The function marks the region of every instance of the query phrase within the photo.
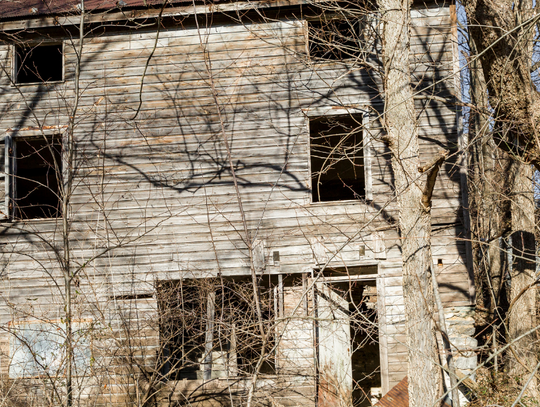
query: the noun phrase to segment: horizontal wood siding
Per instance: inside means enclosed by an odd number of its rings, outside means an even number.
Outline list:
[[[135,323],[142,364],[156,362],[151,350],[159,340],[156,327],[140,326],[156,316],[156,300],[135,301],[137,314],[122,323],[129,301],[114,301],[118,296],[154,292],[156,281],[164,279],[200,278],[251,274],[247,239],[264,242],[264,273],[309,273],[327,260],[332,267],[379,263],[379,278],[384,279],[385,339],[390,387],[406,374],[400,243],[388,148],[382,143],[380,119],[383,103],[378,93],[380,78],[353,61],[311,61],[306,54],[306,20],[283,19],[265,23],[225,24],[199,29],[168,25],[158,33],[143,28],[86,38],[81,67],[81,97],[76,119],[77,173],[70,211],[74,267],[80,268],[76,310],[80,317],[99,317],[110,339],[95,343],[101,366],[121,374],[123,355],[111,351],[121,348],[123,330]],[[445,305],[470,305],[471,283],[466,266],[462,220],[458,141],[452,52],[449,8],[413,11],[411,65],[413,69],[422,161],[427,164],[442,147],[452,153],[442,167],[433,196],[434,258],[443,262],[438,277]],[[322,110],[335,111],[369,112],[372,147],[373,201],[311,203],[308,120]],[[61,278],[53,247],[61,247],[61,220],[45,219],[1,224],[2,295],[13,305],[0,307],[0,323],[5,324],[33,313],[62,315]],[[11,72],[11,45],[0,46],[0,58],[6,69],[0,77],[0,129],[18,129],[16,137],[25,136],[28,126],[66,126],[74,98],[75,48],[78,42],[65,39],[65,82],[47,85],[11,86],[4,72]],[[311,321],[292,321],[305,335],[301,346],[285,335],[283,348],[299,352],[282,358],[313,363]],[[104,404],[121,403],[115,394],[132,389],[135,383],[102,383],[92,382]],[[383,237],[384,253],[378,251],[374,231]],[[301,393],[313,398],[313,383],[307,383]],[[229,163],[233,165],[239,187],[237,195]],[[276,395],[276,402],[285,403],[287,396]],[[276,250],[280,255],[279,265],[272,260]],[[430,96],[448,98],[447,104]],[[250,237],[245,238],[243,219]],[[314,241],[321,250],[315,256]],[[290,291],[290,305],[296,293]]]

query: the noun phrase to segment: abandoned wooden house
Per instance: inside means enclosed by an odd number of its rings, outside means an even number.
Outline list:
[[[407,376],[400,242],[389,152],[381,137],[380,29],[376,9],[371,2],[311,0],[160,1],[156,0],[20,0],[0,2],[0,126],[4,155],[0,190],[5,192],[1,210],[0,353],[1,398],[30,405],[236,405],[367,406]],[[411,58],[422,157],[428,163],[441,147],[453,153],[441,170],[433,198],[433,257],[452,342],[458,350],[457,367],[467,374],[476,364],[472,311],[474,291],[466,242],[466,179],[459,147],[463,143],[455,98],[460,89],[455,6],[450,3],[417,4],[411,12]]]

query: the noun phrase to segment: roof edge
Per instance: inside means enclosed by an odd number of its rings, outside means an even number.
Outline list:
[[[274,8],[308,4],[314,4],[314,0],[258,0],[254,1],[244,0],[219,3],[166,7],[162,11],[161,7],[131,7],[127,9],[112,8],[99,10],[95,9],[91,12],[84,15],[85,23],[90,24],[118,21],[131,21],[161,17],[165,18],[169,17],[237,11],[243,11],[254,9]],[[0,30],[8,31],[47,28],[52,27],[76,25],[80,25],[81,14],[65,13],[57,15],[21,16],[0,20]]]

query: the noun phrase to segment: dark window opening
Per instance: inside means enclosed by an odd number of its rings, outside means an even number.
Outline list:
[[[357,199],[365,196],[365,179],[364,172],[362,116],[344,115],[346,116],[332,116],[310,120],[310,146],[311,162],[312,196],[313,202],[348,200]]]
[[[54,81],[61,81],[63,78],[63,57],[62,44],[57,44],[53,45],[42,45],[28,46],[22,47],[18,45],[15,49],[15,82],[20,84],[41,82]]]
[[[333,60],[340,60],[348,58],[355,57],[359,54],[361,47],[359,40],[360,23],[358,20],[354,21],[335,19],[327,20],[311,21],[308,23],[309,31],[309,47],[310,57],[315,58]]]
[[[160,312],[160,322],[161,364],[161,370],[164,376],[171,380],[176,380],[184,378],[191,379],[202,378],[199,366],[204,353],[206,322],[206,291],[198,287],[174,281],[160,284],[158,292],[158,296]]]
[[[243,281],[205,279],[201,280],[168,281],[158,284],[157,290],[160,318],[160,370],[164,380],[205,379],[252,374],[263,352],[262,343],[251,283]],[[265,355],[273,347],[272,324],[274,309],[272,291],[268,288],[260,288],[260,298],[264,329],[271,339],[266,346]],[[275,374],[274,357],[265,357],[259,373],[266,374]]]
[[[62,144],[60,136],[56,135],[45,138],[41,137],[16,139],[13,181],[14,185],[13,208],[13,216],[18,219],[51,218],[59,217],[61,213],[60,187],[62,182]]]

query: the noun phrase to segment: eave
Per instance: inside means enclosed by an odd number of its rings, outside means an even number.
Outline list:
[[[127,21],[136,21],[159,18],[157,17],[165,18],[216,13],[222,13],[253,10],[254,9],[267,9],[301,5],[306,4],[314,4],[314,0],[276,0],[268,1],[262,0],[260,1],[237,1],[225,3],[204,5],[189,5],[173,7],[145,9],[119,10],[118,9],[96,13],[85,14],[84,18],[86,24],[100,24],[112,22]],[[0,22],[0,30],[5,32],[58,27],[61,26],[72,26],[80,24],[81,15],[73,15],[57,16],[35,17],[31,18],[11,20]]]

